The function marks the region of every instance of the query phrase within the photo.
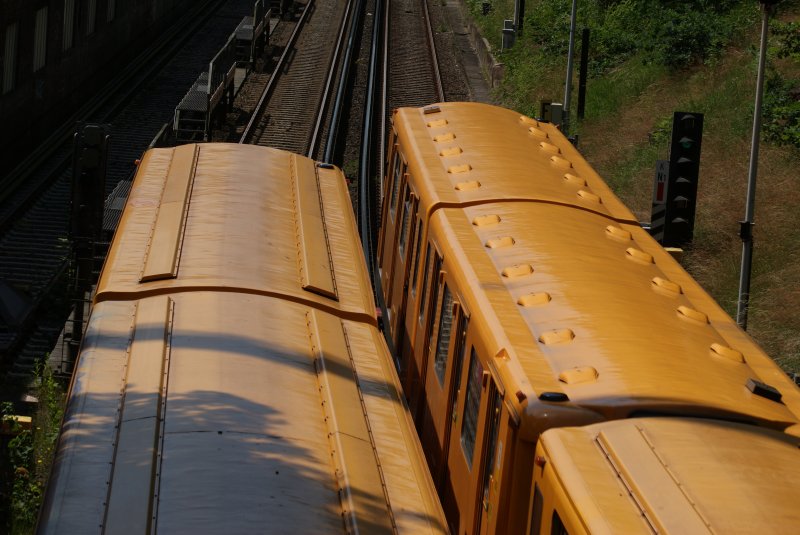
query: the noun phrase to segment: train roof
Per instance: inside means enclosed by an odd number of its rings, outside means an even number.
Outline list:
[[[602,179],[553,125],[537,121],[509,110],[481,103],[465,102],[461,103],[441,103],[423,108],[400,108],[394,111],[393,119],[397,135],[407,152],[408,172],[415,178],[421,205],[433,210],[441,206],[478,204],[494,200],[547,202],[566,205],[599,213],[619,221],[637,224],[635,216],[614,194]]]
[[[145,154],[126,206],[97,289],[96,300],[119,299],[128,294],[192,291],[202,288],[224,291],[241,291],[310,301],[360,318],[375,317],[375,308],[364,260],[357,238],[348,190],[339,169],[278,149],[244,145],[216,143],[186,145],[173,149],[152,149]]]
[[[781,429],[796,423],[800,417],[800,395],[795,385],[668,254],[642,229],[563,136],[551,127],[494,106],[471,104],[437,104],[437,113],[400,109],[395,115],[395,128],[405,151],[424,207],[428,197],[432,235],[438,235],[448,273],[459,280],[472,321],[493,344],[492,364],[509,395],[505,398],[520,412],[535,413],[533,420],[541,423],[558,407],[586,409],[605,418],[620,418],[639,412],[692,413],[755,421]],[[425,126],[437,115],[461,144],[461,157],[477,163],[467,173],[487,195],[472,200],[457,191],[454,176],[442,164],[436,130]],[[530,128],[546,131],[549,140],[569,161],[570,168],[543,157]],[[592,209],[586,203],[584,183],[601,199]],[[783,397],[775,402],[770,385]],[[427,166],[415,166],[414,160],[429,162]]]
[[[189,201],[178,201],[184,207],[177,273],[171,278],[137,281],[137,271],[148,264],[141,250],[158,239],[159,220],[171,208],[164,204],[181,161],[172,161],[171,151],[148,152],[137,174],[134,191],[109,256],[72,382],[68,406],[38,530],[42,533],[147,532],[447,533],[445,519],[405,404],[391,357],[376,326],[369,283],[358,259],[345,257],[358,247],[343,177],[337,169],[323,169],[307,159],[267,148],[210,145],[174,149],[174,159],[193,159]],[[286,207],[292,206],[280,181],[311,179],[314,202],[323,207],[326,236],[336,247],[314,248],[308,261],[303,256],[298,228],[310,232]],[[319,254],[333,264],[337,300],[303,288],[302,262],[313,262]]]
[[[796,438],[778,432],[725,422],[691,419],[645,418],[602,423],[582,428],[564,428],[549,430],[542,435],[540,452],[571,500],[571,504],[588,533],[758,533],[766,530],[772,533],[796,533],[800,527],[800,510],[796,507],[800,496],[800,452]]]

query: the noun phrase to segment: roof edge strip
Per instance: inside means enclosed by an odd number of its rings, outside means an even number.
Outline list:
[[[455,208],[470,208],[476,206],[491,204],[518,203],[526,203],[546,204],[579,210],[597,215],[611,221],[621,224],[627,224],[640,226],[639,221],[635,219],[623,218],[617,218],[610,214],[601,212],[590,208],[565,202],[559,202],[550,200],[531,198],[504,198],[500,199],[481,199],[459,202],[452,202],[442,201],[434,203],[428,208],[427,213],[429,219],[435,211],[442,209]]]
[[[94,300],[93,306],[101,302],[114,301],[133,301],[163,295],[172,295],[184,293],[203,292],[236,293],[274,298],[310,307],[337,316],[343,320],[354,321],[378,327],[377,319],[366,312],[355,312],[346,310],[299,296],[280,292],[238,287],[187,285],[178,287],[152,288],[146,290],[124,291],[107,290],[97,294]]]

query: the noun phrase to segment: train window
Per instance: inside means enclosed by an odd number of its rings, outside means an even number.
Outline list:
[[[414,196],[409,186],[406,190],[406,192],[403,210],[399,247],[401,258],[405,259],[405,246],[407,242],[411,224],[414,215],[412,209],[414,201]]]
[[[422,226],[422,220],[418,218],[416,229],[416,242],[414,255],[414,259],[412,267],[413,278],[411,287],[412,295],[416,296],[416,291],[418,276],[418,267],[422,244],[423,229]]]
[[[424,316],[425,310],[425,298],[427,291],[428,271],[428,267],[431,261],[432,249],[431,244],[428,244],[427,248],[422,285],[422,292],[420,300],[419,321],[421,323]]]
[[[467,348],[466,344],[466,340],[469,318],[464,314],[462,308],[462,313],[459,318],[458,337],[457,341],[458,345],[455,349],[456,360],[455,365],[455,385],[453,391],[457,393],[459,392],[461,385],[461,374],[463,366],[463,363]],[[456,407],[458,394],[453,398],[453,410],[454,412]]]
[[[439,382],[440,386],[444,386],[444,378],[451,335],[453,316],[453,297],[447,285],[445,283],[443,294],[442,304],[439,323],[436,353],[434,359],[434,370]]]
[[[4,38],[5,43],[3,63],[2,94],[10,93],[15,87],[17,52],[17,22],[6,26]]]
[[[34,38],[34,50],[32,71],[36,72],[45,66],[46,58],[47,28],[48,8],[46,6],[36,10]]]
[[[468,462],[468,465],[471,469],[473,459],[477,430],[477,421],[479,412],[483,370],[482,366],[473,347],[471,354],[468,376],[468,380],[464,410],[464,414],[461,432],[461,439],[462,449]]]
[[[425,347],[430,348],[434,336],[433,327],[433,323],[436,316],[439,293],[438,274],[439,274],[442,262],[442,258],[434,252],[434,257],[433,268],[431,272],[431,286],[429,303],[427,315],[428,319],[426,326],[427,338]]]
[[[64,0],[64,15],[63,22],[64,20],[62,43],[62,49],[65,51],[73,47],[74,41],[75,13],[75,0]]]
[[[396,211],[397,202],[400,188],[400,184],[403,173],[402,157],[396,150],[394,158],[394,164],[392,176],[392,188],[390,202],[390,213],[394,215]]]
[[[566,529],[557,512],[554,509],[553,513],[551,527],[551,535],[569,535]]]
[[[534,493],[530,527],[530,531],[529,535],[540,535],[541,524],[542,520],[543,497],[537,483],[534,489]]]
[[[483,492],[484,506],[488,505],[490,498],[489,494],[492,475],[499,467],[500,459],[494,460],[500,424],[501,412],[501,399],[497,391],[493,390],[490,406],[489,435],[489,441],[487,445],[487,454],[484,461],[483,486]]]

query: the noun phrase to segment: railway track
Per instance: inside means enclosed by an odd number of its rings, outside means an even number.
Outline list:
[[[239,142],[278,148],[301,154],[313,156],[316,140],[323,129],[327,103],[331,94],[343,44],[347,21],[351,19],[350,13],[357,8],[352,0],[346,6],[339,2],[314,2],[310,0],[304,5],[297,28],[282,54],[276,69],[276,73],[265,88],[252,112],[249,122],[242,131]]]
[[[37,165],[21,178],[13,174],[3,182],[9,194],[4,196],[0,213],[0,281],[5,281],[7,291],[15,295],[24,313],[0,323],[0,353],[3,357],[5,392],[11,391],[10,385],[27,383],[34,367],[52,347],[64,323],[69,306],[63,291],[59,291],[69,256],[68,232],[72,145],[70,132],[74,126],[67,125],[49,140],[48,148],[36,154]],[[250,0],[211,0],[193,15],[193,24],[184,27],[168,38],[174,46],[162,48],[146,57],[141,68],[129,79],[110,84],[106,94],[89,109],[84,109],[76,119],[111,124],[112,141],[107,170],[106,192],[110,193],[119,181],[129,179],[135,162],[164,123],[170,121],[176,104],[239,22],[253,8]]]

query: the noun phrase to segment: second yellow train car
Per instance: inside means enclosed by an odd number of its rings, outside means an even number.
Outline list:
[[[401,378],[453,534],[524,533],[532,526],[538,440],[542,433],[556,428],[590,426],[623,419],[661,416],[709,419],[712,423],[737,422],[753,427],[752,436],[770,429],[797,436],[800,417],[800,392],[789,378],[640,226],[632,214],[556,128],[506,109],[478,103],[445,103],[395,110],[384,184],[385,193],[378,261],[390,332],[399,356]],[[547,461],[557,474],[596,467],[597,459],[586,460],[577,455]],[[633,486],[650,484],[648,471],[640,472],[635,456],[624,463]],[[755,468],[736,481],[736,492],[747,494],[760,488]],[[737,501],[724,502],[709,522],[711,532],[727,532],[716,520],[728,508],[734,519]],[[799,529],[792,514],[775,519],[784,531]],[[734,450],[743,459],[760,447],[756,439]],[[575,500],[581,484],[562,483],[566,501]],[[793,499],[800,499],[800,486],[795,482],[778,485]],[[709,478],[737,467],[710,462]],[[699,443],[681,450],[679,433],[674,433],[676,449],[701,456]],[[766,478],[774,472],[769,459],[757,458]],[[586,494],[595,495],[591,475],[586,474]],[[708,433],[723,446],[730,434]],[[586,532],[604,532],[592,521],[584,526]],[[591,515],[613,514],[601,503]],[[703,425],[687,425],[678,429],[705,431]],[[680,480],[664,484],[680,491]],[[668,523],[669,533],[684,533]],[[796,465],[798,455],[785,454]]]
[[[276,149],[228,144],[203,144],[148,151],[139,167],[124,213],[102,272],[72,385],[53,471],[40,518],[38,533],[446,533],[447,527],[385,343],[377,328],[374,303],[343,176],[336,168]]]

